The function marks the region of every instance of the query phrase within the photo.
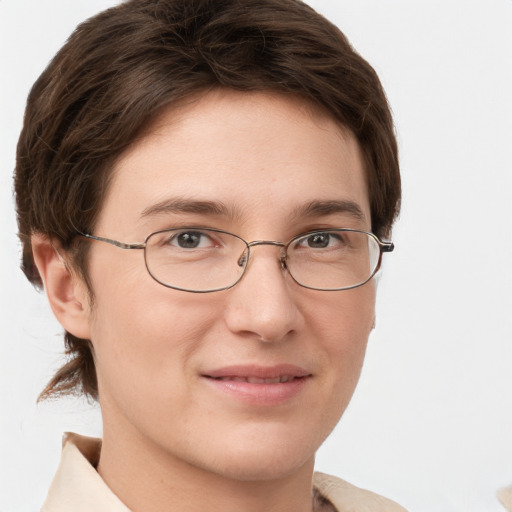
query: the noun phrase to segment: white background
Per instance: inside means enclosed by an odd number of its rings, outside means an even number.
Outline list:
[[[379,288],[377,327],[371,338],[366,364],[358,390],[340,425],[318,454],[318,468],[393,498],[415,512],[489,512],[502,510],[495,497],[496,489],[512,481],[512,241],[512,0],[311,0],[310,4],[340,26],[360,53],[372,63],[382,79],[394,111],[401,151],[404,197],[402,215],[393,235],[397,251],[387,257]],[[117,1],[113,0],[0,0],[0,227],[1,243],[0,288],[0,512],[38,511],[58,462],[61,431],[71,430],[94,435],[101,435],[98,409],[76,400],[35,405],[36,397],[60,361],[61,333],[42,295],[35,293],[18,268],[19,253],[12,199],[12,172],[16,142],[21,126],[25,98],[32,83],[78,22]]]

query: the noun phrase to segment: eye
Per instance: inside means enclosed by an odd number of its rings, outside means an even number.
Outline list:
[[[318,233],[308,237],[305,241],[309,247],[314,248],[324,248],[328,246],[330,241],[330,235],[325,233]]]
[[[172,246],[178,247],[182,249],[197,249],[214,247],[217,245],[207,233],[199,231],[184,231],[176,234],[169,238],[167,243]]]
[[[317,232],[306,236],[302,238],[297,241],[296,247],[300,248],[313,249],[323,249],[328,248],[341,247],[345,245],[346,243],[341,233],[321,232]]]

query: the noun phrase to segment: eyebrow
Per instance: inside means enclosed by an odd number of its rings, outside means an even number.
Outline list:
[[[325,216],[340,213],[347,214],[359,221],[365,221],[366,217],[361,208],[356,202],[348,200],[316,200],[310,202],[303,206],[298,207],[293,214],[294,217],[310,217]]]
[[[225,216],[225,217],[234,216],[234,212],[223,203],[218,201],[191,200],[179,197],[177,198],[170,198],[148,207],[143,210],[140,216],[142,218],[163,214],[176,213],[191,213],[208,215]]]

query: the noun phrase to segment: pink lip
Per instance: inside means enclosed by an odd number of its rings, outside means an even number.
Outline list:
[[[294,365],[284,364],[268,367],[255,365],[241,366],[230,366],[206,372],[202,375],[206,380],[208,384],[217,390],[252,405],[277,405],[287,401],[298,395],[313,374],[304,369]]]

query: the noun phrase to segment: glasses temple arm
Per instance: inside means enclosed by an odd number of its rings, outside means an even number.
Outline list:
[[[122,249],[144,249],[147,245],[144,243],[126,243],[107,238],[98,236],[91,235],[83,233],[79,233],[79,235],[89,239],[103,242],[108,243]]]

